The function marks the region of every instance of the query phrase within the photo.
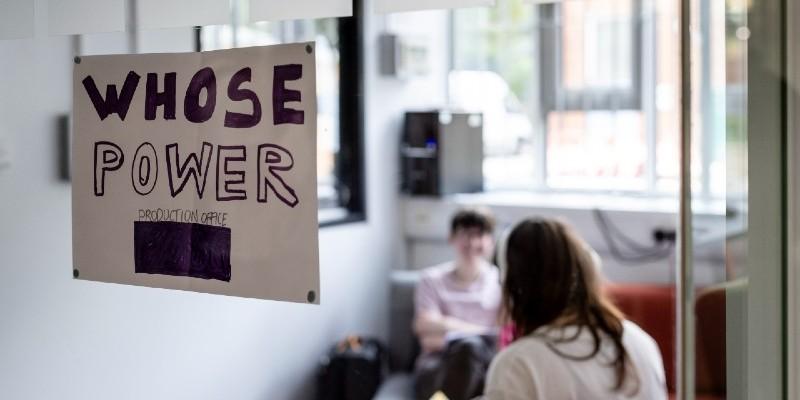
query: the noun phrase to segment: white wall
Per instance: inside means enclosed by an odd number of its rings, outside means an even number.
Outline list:
[[[407,268],[419,268],[439,263],[455,257],[447,241],[450,217],[462,206],[478,204],[490,208],[496,217],[498,229],[496,234],[520,220],[533,216],[564,219],[601,255],[605,276],[614,282],[666,284],[674,284],[676,275],[674,250],[665,253],[663,257],[645,262],[622,262],[613,256],[608,241],[592,213],[593,208],[601,209],[608,220],[627,237],[644,247],[656,245],[651,235],[655,229],[675,229],[677,221],[677,199],[652,199],[600,194],[530,193],[486,193],[457,195],[441,199],[420,197],[403,199]],[[730,233],[735,227],[736,219],[725,219],[723,201],[696,205],[693,215],[695,230],[693,258],[695,283],[704,286],[725,281],[733,271],[726,270],[725,254],[732,249],[724,244],[726,227]],[[614,236],[616,244],[627,254],[631,254],[630,248],[621,244],[618,236]]]
[[[303,399],[311,397],[316,361],[334,339],[351,332],[386,337],[388,270],[402,261],[396,156],[401,111],[412,104],[422,106],[444,101],[443,60],[435,62],[430,77],[403,82],[377,77],[376,53],[377,31],[386,25],[382,20],[370,22],[366,41],[367,107],[366,160],[369,221],[320,230],[321,306],[294,304],[73,280],[71,274],[70,186],[57,180],[57,143],[54,117],[70,110],[72,40],[66,37],[48,37],[44,29],[39,28],[35,39],[0,42],[0,136],[5,137],[14,155],[11,170],[0,171],[0,386],[0,399]],[[445,43],[446,13],[393,17],[392,28],[401,31],[409,26],[426,27],[433,33],[431,45],[441,51]],[[99,36],[83,40],[84,49],[103,48],[109,37]],[[187,46],[182,34],[169,31],[170,41],[177,47]],[[155,50],[189,50],[160,44]],[[44,0],[37,0],[37,10],[46,12]],[[45,15],[40,13],[38,26],[42,27]]]

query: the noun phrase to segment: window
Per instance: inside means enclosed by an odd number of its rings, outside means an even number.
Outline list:
[[[198,34],[198,49],[207,50],[309,41],[316,41],[317,95],[317,170],[320,225],[326,225],[364,219],[364,198],[362,156],[363,131],[362,34],[362,23],[360,1],[354,2],[354,17],[343,18],[248,23],[248,1],[232,0],[232,21],[230,25],[203,27]]]
[[[451,106],[484,112],[484,173],[487,189],[587,190],[618,191],[655,195],[678,192],[680,108],[678,2],[620,0],[568,1],[535,5],[519,0],[499,0],[496,7],[458,10],[452,12],[452,62],[449,84]],[[702,39],[696,41],[693,51],[694,118],[693,169],[695,190],[705,197],[725,196],[725,127],[740,120],[726,114],[725,26],[723,20],[710,18],[706,3],[699,12]]]

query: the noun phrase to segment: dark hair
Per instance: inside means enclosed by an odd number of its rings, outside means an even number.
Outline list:
[[[451,227],[450,232],[451,236],[455,234],[457,230],[466,229],[477,229],[482,233],[493,233],[495,224],[494,219],[489,210],[484,208],[465,208],[456,212],[451,221]]]
[[[579,360],[589,360],[600,352],[602,335],[609,336],[617,351],[612,364],[616,372],[615,391],[623,390],[630,360],[622,342],[624,317],[603,292],[600,274],[588,246],[564,223],[554,220],[532,218],[519,223],[508,236],[506,247],[507,269],[503,285],[503,304],[505,313],[515,323],[514,337],[525,336],[544,326],[578,326],[575,336],[557,339],[555,343],[575,340],[585,328],[590,332],[594,341],[594,349],[587,355],[568,355],[561,352],[551,343],[550,348],[563,357]],[[637,383],[633,391],[639,391]]]

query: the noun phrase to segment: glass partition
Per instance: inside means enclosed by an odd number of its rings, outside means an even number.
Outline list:
[[[692,156],[721,161],[701,164],[701,168],[710,168],[699,176],[710,177],[725,173],[724,186],[717,186],[713,180],[702,182],[702,191],[717,192],[725,190],[725,216],[711,230],[705,230],[699,210],[694,209],[693,232],[694,299],[691,316],[695,332],[693,353],[685,355],[694,366],[694,394],[698,399],[707,397],[737,399],[787,398],[786,383],[786,341],[787,247],[785,222],[787,218],[786,141],[786,43],[793,40],[785,32],[784,1],[728,0],[724,1],[692,1],[692,97],[693,121],[692,135],[704,142],[724,143],[724,147],[704,146],[694,150]],[[717,262],[725,273],[707,281],[699,275],[701,259],[707,250],[723,255]],[[681,398],[690,398],[691,393],[685,393]],[[708,148],[723,150],[709,153]],[[699,199],[694,191],[693,204]]]
[[[787,253],[787,144],[793,144],[787,135],[787,47],[793,48],[795,35],[787,35],[786,7],[800,14],[800,7],[784,1],[752,0],[604,0],[529,2],[521,0],[499,0],[496,7],[453,11],[448,95],[452,107],[483,111],[485,118],[483,167],[487,190],[522,190],[548,194],[567,192],[586,195],[586,208],[596,215],[594,226],[584,227],[602,258],[612,295],[626,314],[655,338],[664,358],[668,389],[678,398],[782,398],[786,393],[786,367],[788,360],[786,298],[794,298],[787,285]],[[598,193],[617,199],[647,199],[639,209],[596,202]],[[690,211],[690,218],[679,219],[681,209]],[[688,251],[684,260],[677,251],[685,245]],[[681,202],[681,183],[686,183],[685,200]]]

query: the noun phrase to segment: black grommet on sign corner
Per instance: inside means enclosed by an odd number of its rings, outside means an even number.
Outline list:
[[[74,63],[76,64],[80,64],[81,62],[81,57],[77,56],[75,56],[74,59]]]
[[[79,276],[79,270],[77,269],[73,269],[73,276],[74,278],[78,278]]]
[[[313,303],[316,299],[316,295],[315,291],[311,290],[312,291],[309,291],[307,295],[307,299],[309,303]]]
[[[309,44],[307,44],[305,48],[307,53],[310,54],[311,54],[313,49],[311,45]]]

